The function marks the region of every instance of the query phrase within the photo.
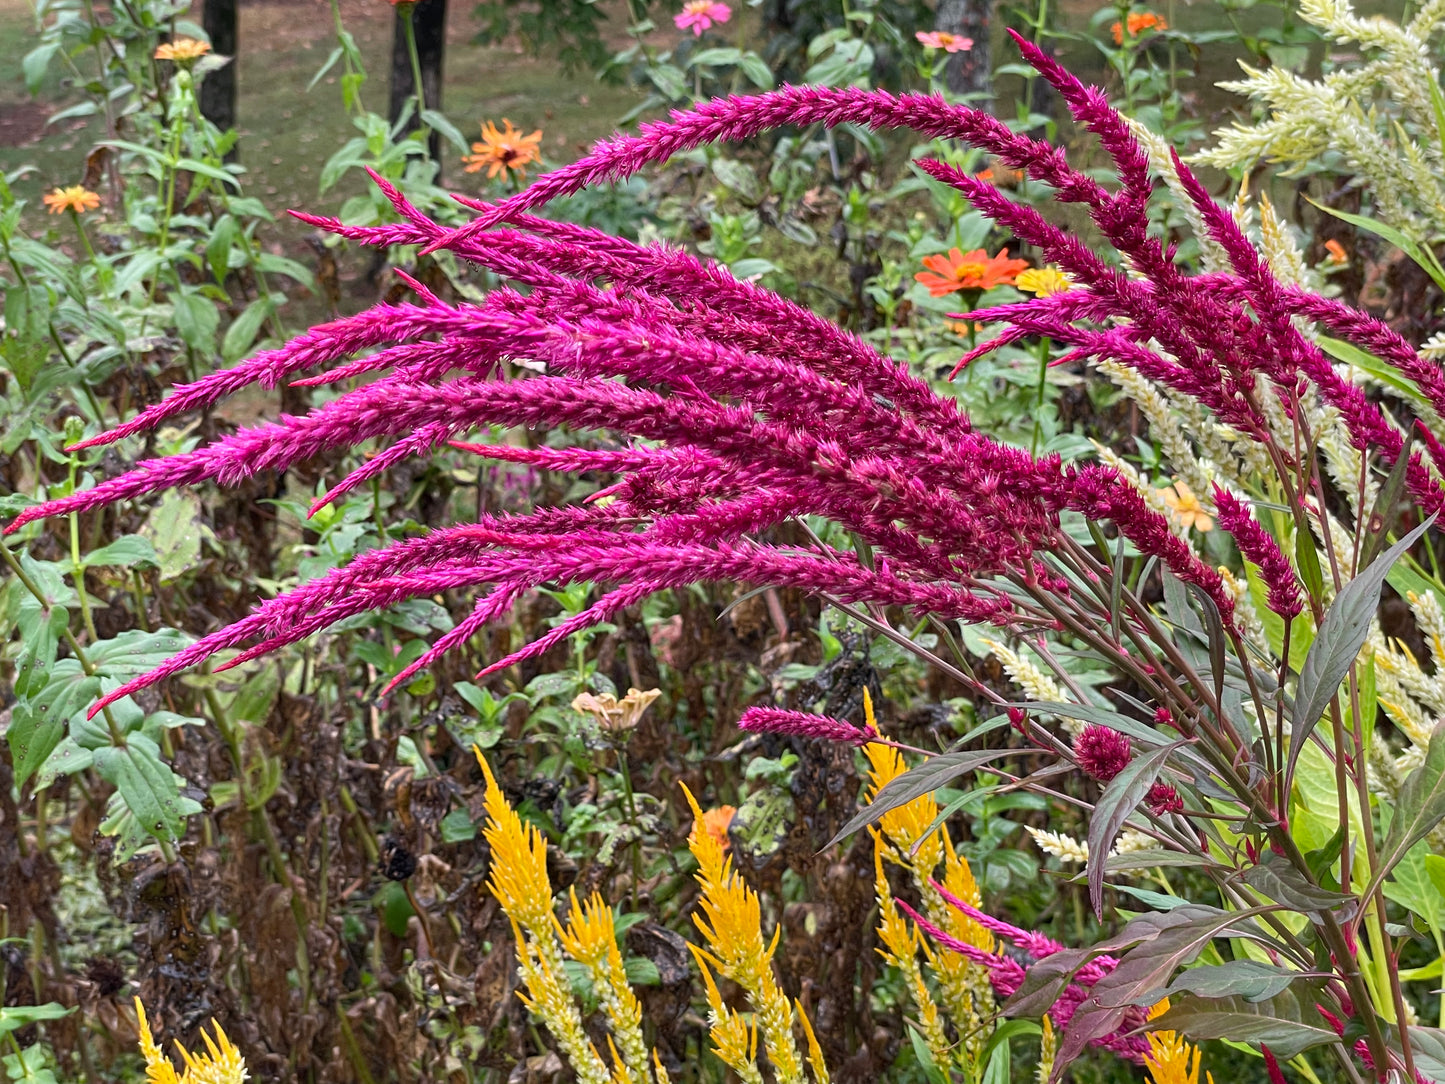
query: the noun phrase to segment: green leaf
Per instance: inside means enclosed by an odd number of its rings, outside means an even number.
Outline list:
[[[1351,343],[1324,335],[1316,335],[1316,341],[1322,349],[1333,357],[1359,369],[1375,380],[1391,388],[1420,405],[1428,405],[1429,401],[1420,391],[1416,383],[1400,374],[1393,366],[1373,354],[1358,347]]]
[[[1272,1052],[1281,1059],[1291,1058],[1312,1047],[1338,1041],[1334,1031],[1328,1027],[1313,1006],[1320,999],[1314,986],[1306,980],[1296,979],[1289,989],[1264,1001],[1252,1002],[1243,997],[1205,998],[1187,994],[1177,1000],[1171,999],[1171,1009],[1156,1021],[1156,1026],[1175,1030],[1196,1041],[1218,1039],[1269,1045]]]
[[[306,90],[308,94],[316,85],[343,56],[343,48],[338,45],[332,49],[326,60],[308,83]]]
[[[1412,1053],[1417,1071],[1427,1079],[1445,1083],[1445,1032],[1440,1029],[1411,1025],[1408,1030]],[[1399,1034],[1394,1028],[1389,1028],[1388,1043],[1396,1052],[1400,1050]]]
[[[1092,985],[1090,1000],[1103,1008],[1110,1009],[1157,1002],[1180,969],[1191,962],[1217,937],[1259,937],[1248,917],[1256,912],[1221,912],[1214,908],[1188,904],[1164,914],[1142,916],[1129,925],[1138,926],[1146,919],[1152,920],[1141,929],[1153,933],[1123,954],[1115,968]]]
[[[102,675],[123,683],[160,665],[192,642],[192,637],[178,630],[163,628],[155,631],[127,630],[108,640],[97,643],[89,649],[89,659],[96,671]]]
[[[1352,911],[1359,901],[1352,895],[1329,891],[1310,883],[1306,877],[1286,862],[1269,858],[1246,869],[1242,879],[1270,900],[1286,905],[1298,912],[1318,917],[1337,911]]]
[[[59,50],[61,44],[55,40],[40,45],[26,54],[22,62],[22,69],[27,92],[32,95],[38,95],[51,59]]]
[[[442,841],[446,843],[455,843],[468,841],[474,839],[477,834],[477,828],[466,809],[459,808],[451,811],[440,821],[440,833]]]
[[[738,63],[740,68],[753,84],[762,90],[771,90],[775,85],[775,78],[771,69],[765,61],[754,52],[749,51],[743,54]]]
[[[445,115],[438,111],[430,109],[426,109],[421,112],[420,117],[423,124],[442,135],[445,139],[462,153],[466,154],[470,149],[469,145],[460,132]]]
[[[720,156],[713,161],[712,170],[717,179],[726,187],[736,193],[749,203],[757,203],[761,198],[761,191],[756,172],[748,165],[735,159]]]
[[[1379,862],[1371,890],[1401,861],[1409,850],[1432,831],[1445,817],[1445,724],[1432,733],[1423,763],[1407,776],[1398,793],[1388,833],[1379,850]]]
[[[882,817],[885,813],[905,805],[922,795],[931,793],[955,779],[971,772],[985,764],[1009,754],[1010,750],[997,749],[978,751],[956,751],[932,757],[923,764],[896,777],[883,787],[873,801],[855,814],[826,846],[831,846]]]
[[[1322,211],[1385,239],[1409,255],[1432,279],[1441,289],[1445,291],[1445,269],[1431,250],[1421,245],[1400,231],[1373,218],[1344,211],[1319,203],[1306,196],[1307,201]]]
[[[1157,779],[1169,755],[1184,743],[1174,742],[1136,758],[1108,784],[1095,807],[1089,826],[1088,841],[1090,855],[1087,870],[1089,890],[1096,916],[1103,918],[1103,887],[1107,857],[1124,822],[1134,811]]]
[[[237,221],[233,214],[228,213],[221,216],[213,227],[205,248],[206,261],[217,285],[223,285],[230,268],[230,256],[233,245],[240,231]]]
[[[172,581],[199,563],[202,534],[200,499],[193,493],[174,490],[166,493],[148,518],[141,532],[152,544],[158,559],[160,582],[165,583]]]
[[[256,257],[256,265],[263,273],[285,275],[313,292],[317,288],[314,276],[310,270],[295,260],[277,254],[264,252]]]
[[[158,566],[159,562],[155,549],[149,540],[139,535],[132,534],[120,537],[100,549],[91,552],[82,558],[82,563],[86,568],[99,567],[118,567],[127,568],[139,565]]]
[[[182,339],[190,348],[205,357],[213,356],[215,349],[215,335],[219,325],[219,313],[215,303],[195,291],[184,291],[173,296],[172,305],[176,328]]]
[[[1183,992],[1211,998],[1238,996],[1250,1002],[1264,1001],[1281,993],[1298,977],[1298,973],[1251,959],[1239,959],[1216,965],[1203,965],[1186,970],[1172,981],[1165,992],[1171,998]]]
[[[1292,716],[1286,782],[1292,780],[1299,755],[1359,653],[1378,608],[1380,592],[1391,566],[1436,520],[1431,516],[1394,545],[1341,589],[1326,614],[1300,673]]]
[[[1445,867],[1445,858],[1431,854],[1428,842],[1423,840],[1408,850],[1393,872],[1393,876],[1381,886],[1387,898],[1405,907],[1421,918],[1435,933],[1445,933],[1445,896],[1437,887],[1430,868],[1431,858]]]
[[[1294,544],[1296,563],[1301,580],[1308,594],[1314,598],[1319,598],[1323,590],[1323,575],[1313,537],[1308,530],[1297,529],[1294,534]]]
[[[162,760],[159,746],[144,734],[132,733],[124,747],[107,746],[94,751],[93,765],[102,778],[116,786],[125,805],[146,832],[159,839],[174,840],[184,833],[186,815],[202,810],[199,804],[180,795],[175,775]]]
[[[39,612],[42,619],[27,623],[21,620],[22,645],[13,685],[16,696],[22,698],[32,697],[39,693],[49,679],[59,641],[68,627],[68,612],[62,606],[51,606],[48,610]]]
[[[229,364],[236,362],[249,351],[261,327],[273,308],[273,302],[269,296],[262,296],[251,302],[231,324],[227,329],[222,342],[222,359]]]
[[[61,1019],[75,1010],[52,1002],[40,1005],[12,1006],[0,1007],[0,1035],[22,1028],[37,1021]]]
[[[177,169],[187,171],[232,185],[239,191],[240,187],[239,182],[234,175],[222,169],[192,158],[180,158],[176,164]]]
[[[12,710],[12,718],[6,734],[14,762],[15,785],[22,785],[30,775],[43,765],[65,736],[68,720],[88,706],[100,692],[99,678],[84,676],[75,660],[61,660],[72,665],[63,668],[58,664],[52,678],[36,697],[18,702]]]
[[[930,1084],[948,1084],[949,1078],[943,1069],[939,1067],[924,1037],[916,1027],[909,1025],[909,1035],[914,1054]]]

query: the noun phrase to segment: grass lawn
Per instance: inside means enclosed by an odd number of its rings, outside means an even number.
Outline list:
[[[261,198],[278,218],[271,240],[295,256],[305,228],[282,214],[289,207],[331,214],[365,182],[358,174],[321,197],[317,182],[323,163],[356,132],[344,112],[338,81],[340,65],[308,91],[307,87],[335,44],[328,5],[312,0],[287,3],[252,2],[241,5],[238,80],[239,151],[246,194]],[[466,138],[477,138],[482,120],[509,118],[525,131],[543,128],[545,157],[552,165],[573,160],[595,139],[607,135],[639,99],[636,90],[599,83],[590,73],[566,74],[554,58],[532,59],[518,46],[481,47],[470,42],[476,28],[464,3],[455,3],[450,16],[448,52],[444,72],[443,107]],[[54,186],[77,183],[84,174],[86,152],[103,134],[103,123],[95,118],[46,125],[46,117],[76,100],[56,64],[36,99],[27,94],[22,76],[22,58],[35,44],[34,17],[28,0],[0,0],[0,171],[34,167],[15,187],[38,214],[40,194]],[[369,78],[362,91],[364,104],[385,113],[394,9],[383,0],[341,0],[344,21],[364,54]],[[444,183],[461,191],[476,192],[478,177],[464,174],[454,148],[445,145]],[[84,76],[94,67],[94,57],[85,52],[74,60]],[[199,22],[199,4],[191,15]]]

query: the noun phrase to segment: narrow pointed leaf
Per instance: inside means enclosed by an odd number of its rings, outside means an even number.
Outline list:
[[[1326,613],[1318,634],[1311,646],[1300,674],[1292,719],[1286,779],[1292,781],[1298,759],[1305,743],[1322,717],[1366,639],[1378,607],[1380,591],[1392,565],[1436,521],[1433,516],[1409,533],[1342,588]]]
[[[887,813],[946,785],[953,780],[1014,751],[1003,749],[976,751],[958,751],[938,755],[897,777],[884,786],[873,801],[855,814],[826,846],[831,846],[877,820]]]
[[[1108,854],[1124,822],[1134,811],[1157,779],[1169,755],[1184,743],[1174,742],[1135,759],[1109,783],[1096,806],[1089,826],[1088,841],[1090,855],[1087,869],[1090,897],[1097,917],[1103,918],[1103,886]]]

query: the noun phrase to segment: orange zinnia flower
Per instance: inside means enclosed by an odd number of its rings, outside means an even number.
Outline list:
[[[51,192],[43,196],[43,201],[50,213],[59,214],[68,210],[80,213],[91,210],[99,206],[101,201],[99,195],[79,185],[65,187],[57,187]]]
[[[490,120],[483,126],[481,142],[471,144],[472,154],[463,156],[465,172],[476,172],[487,167],[489,180],[504,171],[514,171],[520,176],[525,176],[525,165],[540,160],[541,129],[525,136],[513,126],[509,119],[503,118],[504,130],[499,131]]]
[[[207,43],[198,40],[182,37],[158,46],[154,55],[155,59],[177,62],[186,62],[195,60],[211,52],[211,46]]]
[[[1162,489],[1160,494],[1165,504],[1171,509],[1180,525],[1186,529],[1193,528],[1203,533],[1211,531],[1214,525],[1214,518],[1201,503],[1190,487],[1182,481],[1176,481],[1173,485]]]
[[[1127,26],[1128,34],[1131,39],[1139,37],[1146,30],[1152,29],[1158,31],[1167,30],[1167,24],[1163,18],[1153,13],[1144,12],[1142,13],[1132,13],[1127,16]],[[1111,31],[1115,45],[1122,45],[1124,36],[1124,26],[1116,21],[1111,27]]]
[[[983,248],[964,254],[957,248],[952,248],[947,256],[937,255],[925,257],[922,262],[933,273],[921,272],[915,274],[915,279],[926,287],[932,296],[938,297],[966,289],[986,290],[995,286],[1013,284],[1019,272],[1030,267],[1026,260],[1006,258],[1006,248],[1002,248],[991,258]]]
[[[724,805],[719,807],[707,810],[703,813],[701,827],[703,832],[717,842],[720,848],[724,851],[728,850],[730,846],[728,830],[736,812],[735,806]]]

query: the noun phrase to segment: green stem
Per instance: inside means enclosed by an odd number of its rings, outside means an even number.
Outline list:
[[[429,138],[430,128],[423,119],[423,114],[426,110],[424,87],[418,49],[416,42],[414,26],[414,4],[405,4],[406,11],[403,21],[404,34],[413,75],[415,97],[417,105],[417,121],[423,133],[423,141]]]
[[[1042,337],[1038,345],[1039,370],[1034,422],[1030,451],[1031,456],[1037,456],[1039,442],[1042,431],[1042,412],[1047,390],[1047,376],[1050,357],[1050,340],[1046,337]]]
[[[162,210],[161,228],[158,250],[163,266],[166,258],[177,179],[181,137],[185,126],[182,120],[186,115],[182,110],[172,116],[171,135],[162,182],[165,195]],[[139,337],[144,338],[151,307],[154,303],[160,279],[160,265],[151,279],[147,300],[147,310],[142,315]]]

